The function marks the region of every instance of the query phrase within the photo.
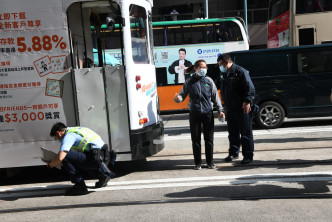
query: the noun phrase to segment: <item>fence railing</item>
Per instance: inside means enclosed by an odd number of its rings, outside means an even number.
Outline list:
[[[247,10],[247,16],[248,22],[249,24],[260,23],[267,23],[268,19],[268,8],[263,8],[259,9],[251,9]],[[228,10],[230,11],[225,11],[215,12],[209,13],[209,18],[213,18],[232,17],[239,16],[243,18],[244,18],[244,11],[242,10]],[[198,13],[181,13],[183,14],[178,14],[176,17],[177,20],[185,20],[196,19],[200,18]],[[164,14],[166,15],[154,15],[153,17],[153,21],[169,21],[173,20],[173,16],[168,14]]]

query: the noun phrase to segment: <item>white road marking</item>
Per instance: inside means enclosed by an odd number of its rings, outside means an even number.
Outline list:
[[[253,132],[254,136],[271,135],[277,135],[294,134],[303,133],[301,134],[308,133],[328,132],[332,132],[332,127],[328,126],[330,127],[302,127],[282,129],[262,130],[254,130]],[[191,139],[190,133],[185,133],[187,134],[173,135],[166,135],[165,133],[164,139],[165,141],[180,140],[184,140]],[[214,133],[214,137],[219,138],[223,138],[228,137],[228,133],[229,132],[226,131],[222,132],[216,132]]]
[[[93,191],[100,192],[104,191],[125,190],[154,189],[159,188],[182,187],[193,187],[225,185],[254,184],[261,184],[282,183],[312,181],[332,181],[332,171],[326,171],[322,172],[315,172],[293,173],[262,174],[252,175],[243,175],[221,176],[194,177],[178,178],[172,178],[148,180],[121,181],[109,182],[107,187],[96,189],[89,189],[89,191]],[[72,185],[65,185],[60,185],[43,186],[24,188],[18,188],[0,189],[0,198],[14,198],[41,195],[60,194],[64,193],[64,190]],[[87,186],[93,187],[95,183],[88,183]]]
[[[165,187],[180,187],[203,186],[228,185],[249,184],[267,183],[280,182],[292,182],[315,181],[328,181],[332,180],[332,171],[327,172],[301,173],[287,173],[269,174],[247,175],[220,176],[200,177],[175,178],[148,180],[122,181],[108,183],[107,187],[95,191],[123,190],[140,189],[167,188]]]

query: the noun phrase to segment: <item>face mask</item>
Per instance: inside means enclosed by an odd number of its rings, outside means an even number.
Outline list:
[[[200,69],[198,73],[198,75],[202,77],[206,75],[207,71],[207,69]]]
[[[225,68],[221,65],[222,66],[219,66],[220,71],[223,72],[227,72],[227,69]]]

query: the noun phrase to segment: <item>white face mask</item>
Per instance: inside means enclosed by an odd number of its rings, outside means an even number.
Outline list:
[[[225,66],[220,65],[222,66],[219,66],[220,71],[223,72],[227,72],[227,69],[223,67]]]
[[[207,69],[200,69],[198,73],[198,75],[203,77],[204,76],[206,75],[207,71]]]

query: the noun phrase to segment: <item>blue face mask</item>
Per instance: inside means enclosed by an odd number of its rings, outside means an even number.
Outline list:
[[[200,69],[198,73],[198,75],[202,77],[206,75],[207,71],[207,69]]]
[[[227,73],[227,69],[225,68],[221,65],[222,66],[219,66],[220,71],[225,73],[226,71]]]

